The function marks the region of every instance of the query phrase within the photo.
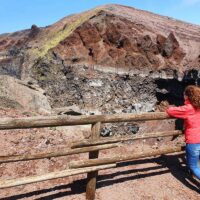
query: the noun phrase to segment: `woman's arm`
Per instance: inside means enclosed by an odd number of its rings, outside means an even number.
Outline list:
[[[194,110],[192,106],[193,105],[188,104],[190,105],[186,105],[178,107],[169,107],[166,111],[168,115],[174,117],[184,119],[186,119],[188,115],[192,113]]]

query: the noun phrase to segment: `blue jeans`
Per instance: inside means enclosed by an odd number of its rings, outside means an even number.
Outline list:
[[[186,151],[187,165],[188,167],[197,178],[200,179],[200,168],[199,164],[200,156],[200,143],[198,144],[186,144]]]

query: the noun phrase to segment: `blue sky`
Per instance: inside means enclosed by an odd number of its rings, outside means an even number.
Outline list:
[[[100,5],[113,3],[131,6],[139,9],[146,10],[159,14],[172,17],[178,19],[200,25],[200,0],[0,0],[0,33],[13,32],[19,30],[30,28],[33,23],[39,26],[45,26],[49,25],[70,14],[84,11]]]

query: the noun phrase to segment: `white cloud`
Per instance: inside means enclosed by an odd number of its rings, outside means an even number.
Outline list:
[[[186,5],[194,5],[198,3],[200,3],[200,0],[183,0],[183,4]]]

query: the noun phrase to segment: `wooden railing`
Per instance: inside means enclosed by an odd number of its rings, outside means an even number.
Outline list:
[[[115,138],[110,137],[106,138],[100,138],[100,132],[101,124],[104,123],[130,122],[135,121],[160,120],[169,119],[169,117],[164,113],[155,112],[157,113],[128,114],[102,115],[80,116],[56,116],[40,117],[18,118],[0,118],[0,130],[35,128],[39,128],[61,126],[83,125],[88,124],[92,124],[91,132],[91,136],[90,140],[80,141],[73,143],[70,150],[66,150],[55,152],[44,153],[32,155],[22,155],[4,156],[0,156],[0,163],[6,163],[10,162],[23,161],[55,157],[65,156],[69,155],[89,152],[89,160],[71,161],[68,169],[61,171],[48,173],[43,175],[26,177],[8,180],[0,180],[0,189],[33,183],[48,180],[80,174],[87,173],[86,199],[91,200],[95,199],[96,183],[99,169],[100,170],[116,167],[116,163],[127,161],[164,154],[179,152],[183,150],[183,146],[170,147],[139,153],[131,153],[130,155],[112,156],[105,158],[98,158],[99,151],[105,149],[109,149],[118,147],[120,142],[132,140],[172,136],[176,136],[182,134],[182,131],[174,131],[151,133],[146,133],[141,136],[137,135],[125,137]]]

